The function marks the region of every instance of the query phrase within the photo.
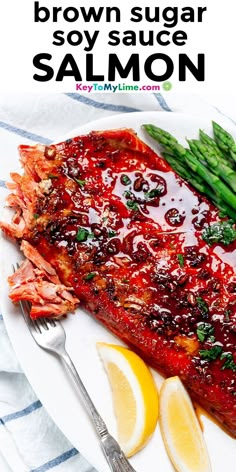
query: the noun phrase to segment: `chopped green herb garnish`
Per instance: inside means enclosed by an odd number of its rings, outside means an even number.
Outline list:
[[[85,180],[81,180],[76,178],[73,179],[82,187],[86,184],[86,181]]]
[[[122,282],[126,284],[130,283],[129,282],[129,280],[127,279],[122,279]]]
[[[96,273],[95,272],[91,272],[87,274],[84,278],[84,280],[88,281],[93,279],[96,275]]]
[[[51,174],[48,174],[48,178],[51,179],[57,179],[60,177],[57,175],[53,174],[49,173]]]
[[[208,342],[214,343],[216,338],[214,337],[216,336],[210,335],[207,339]]]
[[[162,193],[162,189],[161,189],[157,187],[157,188],[154,189],[145,193],[145,197],[146,199],[150,199],[155,198],[155,197],[160,195]]]
[[[227,216],[227,212],[223,210],[220,210],[219,213],[218,212],[220,218],[226,218]]]
[[[202,235],[202,239],[207,242],[210,246],[214,244],[215,243],[221,243],[224,245],[228,245],[232,243],[232,242],[236,240],[236,234],[235,223],[231,220],[227,220],[229,221],[217,222],[208,226],[203,230]]]
[[[184,265],[184,258],[182,254],[177,254],[177,257],[180,267],[183,267]]]
[[[214,328],[210,323],[200,322],[197,327],[197,335],[200,342],[202,342],[206,339],[205,338],[214,333]]]
[[[111,238],[117,235],[117,232],[113,230],[109,230],[108,233],[108,237]]]
[[[81,242],[85,242],[87,239],[89,235],[89,234],[88,230],[84,228],[80,228],[77,233],[76,237],[77,241]]]
[[[197,305],[203,315],[206,315],[208,313],[209,309],[207,304],[203,298],[199,297],[196,298],[197,302]]]
[[[226,310],[224,314],[225,316],[225,318],[228,322],[230,318],[229,317],[229,316],[231,312],[231,310]]]
[[[132,196],[131,192],[127,191],[126,190],[123,194],[127,200],[126,204],[128,208],[133,210],[137,211],[139,207],[138,208],[138,204],[134,201],[129,198]]]
[[[233,356],[231,352],[223,352],[221,355],[220,359],[222,360],[224,359],[225,361],[221,369],[223,370],[228,369],[230,369],[234,372],[236,372],[236,363],[234,361]]]
[[[108,217],[106,216],[107,217],[102,217],[102,221],[104,222],[107,221]]]
[[[211,348],[207,350],[200,350],[199,352],[200,356],[202,359],[211,361],[216,360],[218,356],[222,353],[222,347],[218,345],[216,345]]]
[[[131,184],[131,180],[130,179],[126,174],[122,174],[121,179],[120,177],[121,182],[123,185],[127,185]]]
[[[138,210],[138,204],[135,202],[131,200],[127,200],[127,204],[126,202],[128,208],[136,211]]]
[[[40,215],[35,213],[33,216],[35,219],[38,219]]]
[[[219,299],[218,299],[214,301],[212,305],[212,306],[217,307],[218,307],[220,303]]]

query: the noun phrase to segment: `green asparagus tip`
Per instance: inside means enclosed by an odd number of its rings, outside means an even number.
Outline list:
[[[214,121],[212,121],[213,130],[216,132],[222,132],[227,134],[228,135],[230,134],[222,127],[217,123]]]

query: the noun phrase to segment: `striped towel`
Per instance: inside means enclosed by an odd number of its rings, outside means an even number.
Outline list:
[[[6,193],[5,181],[9,178],[3,163],[11,159],[11,155],[19,144],[35,141],[45,144],[49,144],[77,127],[93,120],[120,113],[127,113],[141,111],[172,111],[207,114],[213,117],[218,113],[224,114],[226,122],[236,122],[236,110],[231,107],[231,100],[223,97],[214,97],[218,108],[214,105],[210,105],[206,100],[194,95],[190,97],[176,96],[171,92],[166,92],[165,97],[159,93],[154,94],[140,93],[104,94],[100,93],[83,95],[71,93],[65,94],[10,95],[0,97],[0,145],[1,149],[0,182],[0,202],[2,207]],[[61,472],[91,472],[95,470],[70,443],[53,422],[36,396],[21,369],[15,356],[6,332],[2,315],[0,315],[0,466],[0,472],[44,472],[50,470]]]

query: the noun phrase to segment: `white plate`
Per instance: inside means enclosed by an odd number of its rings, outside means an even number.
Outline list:
[[[11,264],[22,258],[17,248],[12,242],[1,236],[1,289],[2,311],[9,336],[24,371],[37,395],[55,422],[72,443],[87,459],[95,467],[101,472],[108,472],[109,470],[100,448],[93,426],[84,409],[81,401],[73,384],[68,377],[63,367],[56,358],[37,347],[19,313],[19,308],[15,307],[8,299],[7,277],[12,271]],[[95,345],[97,341],[113,342],[123,344],[89,315],[79,308],[75,316],[70,316],[63,322],[67,336],[67,348],[93,400],[108,426],[112,434],[116,434],[115,421],[112,406],[110,388],[104,371],[96,351]],[[145,123],[152,123],[169,131],[182,141],[187,136],[191,138],[197,137],[198,128],[202,128],[211,133],[211,121],[212,117],[190,116],[178,113],[152,112],[117,115],[93,122],[73,131],[71,136],[88,132],[92,130],[107,129],[122,127],[131,127],[137,132],[139,137],[155,148],[155,143],[141,130],[141,125]],[[235,463],[235,442],[210,420],[203,416],[204,433],[212,464],[212,472],[232,471]],[[174,472],[166,453],[161,438],[158,425],[152,438],[146,447],[130,460],[137,472],[145,472],[153,470],[164,472]],[[9,167],[9,172],[19,167],[17,150],[11,162],[5,164]],[[162,379],[158,374],[154,373],[158,386]],[[227,129],[235,134],[235,129],[227,124]],[[219,115],[218,122],[225,126],[223,119]]]

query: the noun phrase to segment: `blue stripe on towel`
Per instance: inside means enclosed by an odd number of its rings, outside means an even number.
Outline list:
[[[92,106],[95,108],[112,111],[125,113],[134,112],[138,112],[142,110],[123,105],[109,104],[110,103],[99,102],[95,100],[89,98],[83,95],[76,93],[66,93],[65,95],[88,106]]]
[[[1,418],[0,419],[0,424],[2,424],[2,425],[8,422],[19,418],[25,416],[38,409],[42,407],[42,405],[40,401],[38,399],[37,401],[31,404],[27,407],[14,413],[7,415],[6,415]]]
[[[162,94],[160,93],[155,93],[153,94],[156,99],[163,110],[166,111],[170,112],[172,111],[165,100]]]
[[[0,180],[0,187],[6,188],[6,182],[2,180]]]
[[[33,472],[45,472],[55,467],[69,459],[74,456],[80,453],[74,448],[73,448],[68,451],[55,458],[48,462],[30,471]]]
[[[3,318],[2,314],[0,314],[0,315],[0,319],[2,322]]]
[[[33,133],[29,132],[25,130],[6,123],[1,121],[0,122],[0,128],[2,128],[8,131],[16,134],[23,137],[24,138],[31,140],[35,142],[38,142],[42,144],[51,144],[52,142],[52,140]]]

